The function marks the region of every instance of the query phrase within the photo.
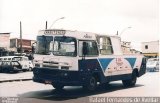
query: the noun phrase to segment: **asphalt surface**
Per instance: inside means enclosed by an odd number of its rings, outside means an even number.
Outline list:
[[[12,73],[0,73],[0,82],[6,82],[19,81],[32,80],[33,74],[33,72],[31,71],[26,71],[28,72],[24,72]]]
[[[94,102],[89,100],[93,98],[91,97],[106,97],[104,98],[113,97],[160,97],[160,72],[149,72],[142,76],[143,77],[138,78],[137,83],[135,87],[127,88],[126,88],[123,86],[121,81],[111,82],[107,87],[101,86],[98,87],[96,91],[92,92],[89,92],[82,89],[82,87],[75,87],[67,86],[63,89],[65,90],[59,91],[55,90],[51,85],[47,85],[36,83],[31,80],[27,81],[20,81],[4,82],[0,83],[0,97],[9,97],[14,97],[18,99],[16,103],[57,103],[55,102],[62,103],[83,103]],[[5,99],[6,98],[2,98],[2,100],[1,101]]]

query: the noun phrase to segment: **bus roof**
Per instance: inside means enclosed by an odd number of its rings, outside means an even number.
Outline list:
[[[40,30],[38,34],[40,37],[40,35],[53,36],[59,36],[57,35],[61,36],[65,36],[74,37],[77,39],[82,40],[96,40],[96,38],[97,36],[102,37],[100,36],[105,37],[103,36],[108,37],[114,37],[118,38],[116,37],[120,38],[116,35],[111,35],[101,34],[89,32],[74,31],[69,30],[55,29],[48,29],[44,30]]]

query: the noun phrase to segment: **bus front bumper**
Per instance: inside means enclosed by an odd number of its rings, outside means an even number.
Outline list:
[[[53,83],[59,84],[63,84],[65,86],[80,86],[85,85],[87,79],[89,75],[84,72],[76,71],[61,70],[57,69],[49,68],[41,68],[37,67],[33,69],[33,75],[34,73],[33,81],[36,82],[46,84],[55,84]]]

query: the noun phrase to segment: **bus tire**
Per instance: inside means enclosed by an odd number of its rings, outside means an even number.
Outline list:
[[[123,85],[126,87],[130,87],[135,86],[137,80],[137,76],[136,71],[133,71],[131,79],[126,80],[122,80]]]
[[[93,76],[91,76],[88,80],[86,84],[86,85],[83,86],[83,88],[89,91],[94,91],[97,87],[97,79]]]
[[[57,90],[62,90],[64,87],[64,85],[60,84],[52,84],[53,87]]]

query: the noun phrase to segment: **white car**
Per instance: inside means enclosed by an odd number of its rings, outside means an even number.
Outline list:
[[[153,71],[153,72],[158,70],[159,72],[159,59],[157,58],[151,58],[149,59],[148,60],[146,66],[147,67],[147,71]]]
[[[31,71],[33,68],[34,67],[32,61],[28,60],[28,57],[24,56],[3,56],[5,57],[0,57],[0,61],[15,61],[19,62],[22,67],[22,71],[27,71],[27,70]]]

